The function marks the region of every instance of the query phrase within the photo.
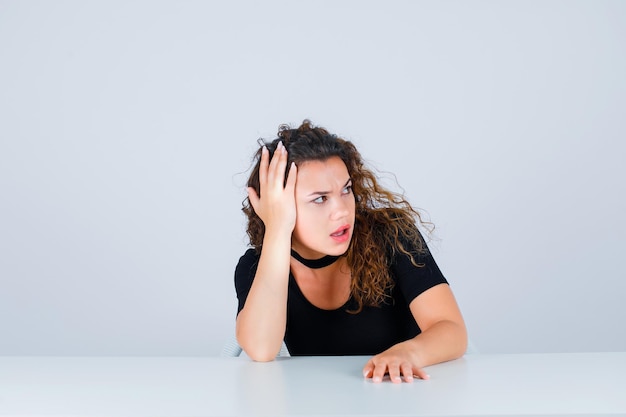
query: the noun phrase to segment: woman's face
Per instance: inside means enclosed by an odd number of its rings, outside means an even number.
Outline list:
[[[292,248],[302,256],[309,259],[317,259],[327,255],[340,255],[346,252],[349,246],[353,231],[355,215],[355,200],[351,186],[351,180],[344,162],[338,157],[332,157],[324,161],[308,161],[298,166],[295,190],[295,197],[297,214],[296,223],[292,237]]]

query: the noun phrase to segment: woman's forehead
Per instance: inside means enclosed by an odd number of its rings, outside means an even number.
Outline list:
[[[306,161],[298,166],[297,177],[297,182],[296,186],[305,187],[326,185],[329,186],[336,186],[336,184],[344,185],[349,178],[349,174],[346,165],[340,158],[335,156],[323,161],[319,160]],[[321,189],[315,191],[322,191]]]

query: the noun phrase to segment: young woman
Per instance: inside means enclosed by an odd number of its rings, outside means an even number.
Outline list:
[[[412,381],[414,377],[428,378],[422,367],[463,356],[467,345],[466,328],[453,294],[429,251],[417,225],[422,223],[419,215],[403,197],[382,187],[373,173],[364,166],[361,156],[354,145],[305,120],[296,130],[282,125],[277,138],[261,147],[255,154],[254,166],[248,182],[248,197],[242,205],[248,220],[247,232],[252,246],[240,259],[235,272],[235,284],[239,302],[236,329],[237,340],[248,356],[255,361],[269,361],[275,358],[284,341],[291,355],[374,355],[363,367],[364,377],[380,382],[387,373],[392,382]]]

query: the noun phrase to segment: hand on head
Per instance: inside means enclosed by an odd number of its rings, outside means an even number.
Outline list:
[[[295,187],[297,172],[296,164],[292,163],[289,169],[285,184],[285,173],[288,157],[287,151],[282,142],[279,142],[270,161],[269,150],[264,145],[262,152],[259,169],[259,195],[253,187],[247,188],[249,201],[255,212],[263,222],[266,230],[280,230],[292,232],[295,226],[296,220]]]

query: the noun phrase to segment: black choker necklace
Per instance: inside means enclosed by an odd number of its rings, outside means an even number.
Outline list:
[[[313,260],[304,258],[291,248],[291,254],[294,258],[307,267],[312,269],[316,269],[323,268],[332,264],[341,256],[334,256],[328,255],[323,257],[319,259],[315,259]]]

